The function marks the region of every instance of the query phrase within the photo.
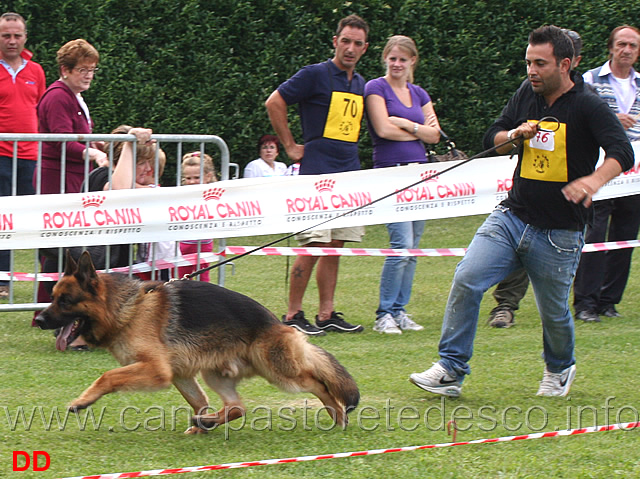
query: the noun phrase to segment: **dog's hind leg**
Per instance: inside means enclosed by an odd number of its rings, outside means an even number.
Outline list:
[[[174,385],[190,405],[196,415],[206,412],[208,409],[208,399],[206,394],[197,381],[195,377],[186,378],[184,377],[173,377],[173,383]],[[185,434],[197,434],[206,433],[208,430],[194,426],[190,426],[185,432]]]
[[[191,419],[193,425],[202,429],[209,430],[245,415],[245,407],[241,399],[236,390],[236,386],[240,379],[235,377],[222,376],[217,372],[209,370],[207,371],[202,371],[202,376],[207,385],[219,395],[223,402],[222,408],[214,413],[203,414],[204,410]]]
[[[343,428],[348,424],[347,412],[357,405],[359,394],[355,383],[347,371],[328,353],[322,349],[307,342],[303,334],[280,323],[273,328],[270,342],[255,348],[262,355],[256,354],[252,363],[257,373],[282,389],[291,392],[309,392],[321,400],[327,412],[336,424]],[[352,397],[344,391],[353,391]]]

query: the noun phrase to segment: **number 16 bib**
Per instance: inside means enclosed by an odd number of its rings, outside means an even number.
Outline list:
[[[524,178],[543,181],[558,182],[568,182],[568,173],[566,151],[566,124],[560,122],[559,127],[556,131],[538,131],[534,137],[525,141],[524,146],[520,176]],[[539,126],[543,129],[550,129],[555,128],[559,125],[554,122],[541,122]]]

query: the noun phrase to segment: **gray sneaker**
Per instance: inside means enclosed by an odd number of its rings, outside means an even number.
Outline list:
[[[453,376],[443,367],[438,363],[434,363],[431,368],[421,373],[415,373],[410,375],[409,381],[420,388],[432,393],[452,397],[460,397],[462,384],[457,378]]]
[[[494,309],[490,314],[489,318],[488,323],[491,327],[498,328],[508,328],[514,325],[514,314],[513,310],[506,308],[502,309]]]
[[[544,375],[537,393],[538,396],[558,396],[563,397],[567,395],[575,378],[576,372],[576,366],[573,365],[559,373],[552,373],[545,367]]]
[[[392,334],[402,334],[401,330],[392,316],[388,313],[375,320],[373,330],[381,333]]]
[[[398,326],[402,330],[408,330],[419,331],[425,328],[421,325],[420,325],[413,321],[410,316],[404,310],[399,313],[393,318]]]

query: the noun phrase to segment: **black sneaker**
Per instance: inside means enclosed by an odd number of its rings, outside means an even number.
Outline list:
[[[303,333],[312,336],[321,336],[326,335],[326,332],[320,329],[309,323],[309,322],[305,317],[303,311],[298,311],[291,320],[286,320],[286,315],[283,315],[282,320],[283,324],[297,329]]]
[[[363,326],[359,325],[353,325],[345,321],[342,313],[338,312],[332,311],[331,316],[328,320],[324,321],[319,320],[317,315],[316,318],[316,326],[322,330],[326,331],[343,332],[353,333],[360,332],[364,330]]]
[[[599,315],[602,315],[608,318],[614,318],[621,317],[621,314],[616,310],[615,305],[611,304],[603,308],[599,311],[598,312]]]

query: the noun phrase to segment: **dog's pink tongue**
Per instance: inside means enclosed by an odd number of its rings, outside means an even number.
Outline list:
[[[68,343],[68,339],[73,329],[74,323],[72,322],[62,328],[58,335],[56,339],[56,348],[60,351],[65,351],[67,347]]]

